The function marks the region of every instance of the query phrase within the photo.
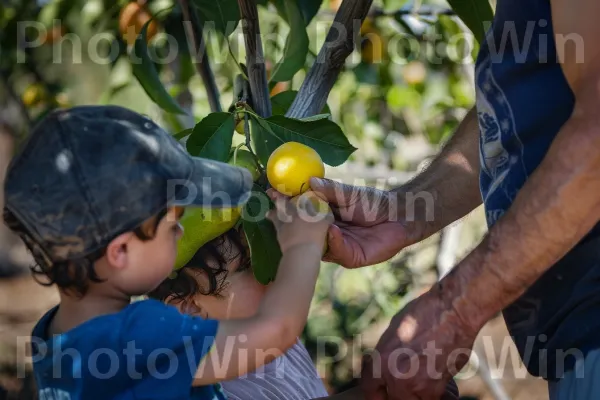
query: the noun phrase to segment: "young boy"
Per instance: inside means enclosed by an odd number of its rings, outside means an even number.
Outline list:
[[[216,162],[190,157],[174,139],[147,118],[124,108],[112,106],[84,106],[53,112],[35,127],[23,149],[12,161],[6,177],[4,219],[29,247],[37,263],[34,271],[48,284],[57,285],[61,303],[42,317],[32,333],[32,358],[40,399],[161,399],[223,399],[218,382],[242,376],[279,356],[294,345],[305,324],[320,264],[322,244],[333,218],[329,215],[317,221],[299,218],[299,212],[314,212],[309,201],[300,200],[297,207],[288,201],[278,202],[278,213],[267,214],[275,225],[283,255],[277,279],[265,294],[255,315],[233,321],[210,320],[181,314],[176,308],[155,300],[131,302],[132,297],[154,290],[171,272],[176,257],[176,242],[181,234],[178,221],[184,206],[231,207],[243,204],[249,198],[252,179],[247,171]]]

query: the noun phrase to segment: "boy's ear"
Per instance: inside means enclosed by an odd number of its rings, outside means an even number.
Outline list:
[[[107,247],[106,253],[105,255],[109,264],[110,265],[115,268],[121,269],[126,267],[128,262],[129,251],[129,246],[133,233],[129,232],[120,235],[111,241]]]

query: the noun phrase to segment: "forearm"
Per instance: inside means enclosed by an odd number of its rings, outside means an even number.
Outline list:
[[[408,183],[394,190],[398,195],[399,209],[414,210],[414,219],[418,224],[419,236],[418,240],[428,237],[453,222],[461,218],[480,205],[482,201],[479,186],[479,173],[480,169],[479,152],[479,128],[476,110],[472,109],[465,117],[450,140],[427,168]],[[407,211],[407,218],[410,218],[410,211]]]
[[[319,270],[321,249],[315,244],[299,245],[283,254],[276,280],[271,284],[261,303],[260,307],[255,316],[244,319],[221,321],[213,347],[198,369],[194,385],[205,385],[242,376],[280,356],[293,346],[305,325]]]
[[[322,250],[316,243],[298,245],[283,254],[275,280],[270,286],[261,303],[257,316],[264,319],[272,319],[285,322],[290,332],[288,336],[295,338],[300,335],[306,323],[320,267],[320,258]]]
[[[543,161],[518,194],[512,206],[492,228],[479,246],[445,278],[436,287],[440,296],[444,296],[463,321],[469,321],[477,331],[487,320],[513,302],[549,268],[583,238],[600,219],[600,140],[600,121],[593,106],[586,112],[584,107],[576,111],[557,136]]]

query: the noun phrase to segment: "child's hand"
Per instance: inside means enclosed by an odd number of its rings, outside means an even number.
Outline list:
[[[317,195],[312,192],[307,192],[302,195],[292,199],[278,193],[271,189],[268,193],[277,207],[266,215],[273,223],[277,231],[278,238],[282,252],[299,245],[313,243],[321,247],[326,243],[326,237],[329,226],[333,223],[334,219],[332,212],[328,207],[318,207],[318,203],[315,200]]]

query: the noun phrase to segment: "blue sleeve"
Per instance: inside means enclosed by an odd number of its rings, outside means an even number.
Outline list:
[[[175,308],[154,300],[145,300],[131,306],[131,311],[124,321],[121,334],[129,374],[135,379],[135,393],[137,399],[189,399],[193,379],[199,364],[212,347],[218,328],[218,321],[183,315]],[[130,365],[135,366],[135,370],[129,369]]]

